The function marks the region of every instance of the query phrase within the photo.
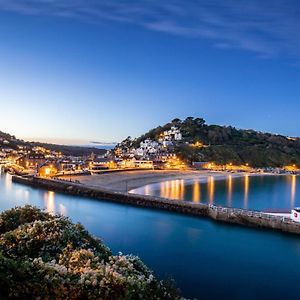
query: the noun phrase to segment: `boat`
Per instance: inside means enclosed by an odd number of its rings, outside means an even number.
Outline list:
[[[300,222],[300,207],[297,207],[291,210],[291,219],[296,222]]]

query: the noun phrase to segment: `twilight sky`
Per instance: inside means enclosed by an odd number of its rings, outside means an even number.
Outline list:
[[[175,117],[184,118],[188,116],[203,117],[209,123],[235,126],[239,128],[249,128],[300,137],[299,112],[300,108],[300,2],[296,0],[171,0],[167,1],[151,0],[94,1],[90,0],[0,0],[0,130],[28,139],[48,140],[63,143],[86,143],[90,141],[118,141],[129,135],[136,136],[153,127],[167,122]]]

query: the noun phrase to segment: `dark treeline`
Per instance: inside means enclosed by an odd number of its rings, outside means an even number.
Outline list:
[[[242,164],[247,163],[254,167],[279,167],[291,164],[295,164],[300,166],[300,138],[291,139],[285,136],[251,130],[243,130],[230,126],[208,125],[203,118],[188,117],[185,120],[175,119],[163,126],[158,126],[135,140],[135,147],[145,138],[158,139],[160,134],[174,126],[178,127],[181,131],[183,136],[183,141],[174,143],[174,151],[187,161],[212,161],[221,164],[227,163]],[[195,147],[191,145],[197,143],[204,146]]]

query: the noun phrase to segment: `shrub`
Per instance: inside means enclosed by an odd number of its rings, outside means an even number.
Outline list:
[[[100,239],[93,237],[79,224],[73,224],[68,218],[60,216],[53,216],[31,206],[27,206],[23,208],[17,207],[0,214],[0,298],[37,299],[180,299],[178,292],[174,285],[159,281],[138,257],[130,255],[113,255]]]

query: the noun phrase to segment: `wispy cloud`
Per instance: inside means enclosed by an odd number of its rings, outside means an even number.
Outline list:
[[[209,39],[214,46],[228,49],[232,48],[248,50],[256,53],[263,57],[271,57],[282,56],[286,58],[300,58],[300,4],[298,0],[193,0],[186,1],[180,0],[163,1],[159,0],[122,0],[118,1],[73,0],[0,0],[0,10],[9,11],[23,14],[40,15],[50,15],[63,17],[76,18],[83,20],[96,22],[104,20],[119,22],[128,22],[142,26],[147,29],[190,38],[196,38]]]

